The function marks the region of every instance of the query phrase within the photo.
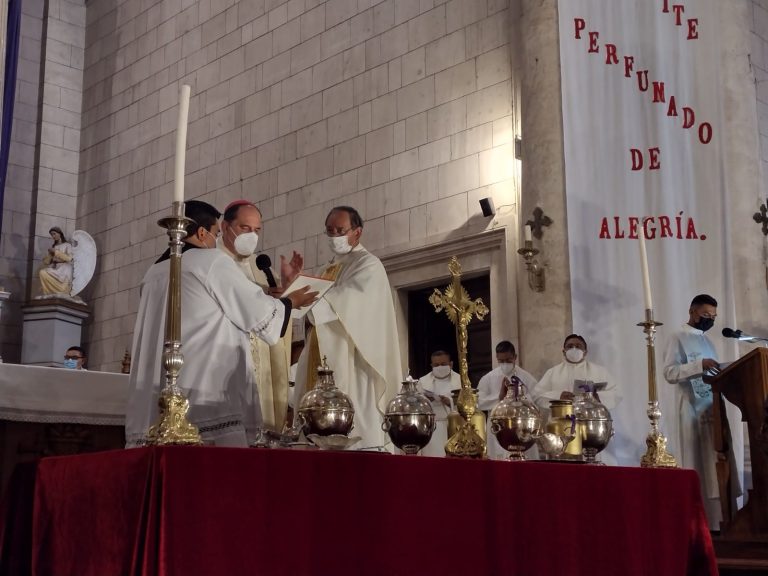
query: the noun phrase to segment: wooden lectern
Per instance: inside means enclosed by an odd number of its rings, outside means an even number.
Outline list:
[[[719,558],[721,550],[731,558],[740,557],[744,568],[768,567],[768,348],[757,348],[731,364],[716,376],[707,379],[713,390],[713,436],[715,449],[718,453],[717,472],[723,518],[720,537],[716,543]],[[743,421],[747,422],[752,470],[752,484],[745,507],[737,511],[730,497],[732,493],[731,465],[728,445],[730,437],[722,396],[735,405],[741,410]]]

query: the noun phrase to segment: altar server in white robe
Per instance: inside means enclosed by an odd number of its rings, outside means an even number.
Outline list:
[[[526,394],[531,401],[535,401],[536,397],[537,381],[532,375],[517,365],[517,357],[514,345],[509,341],[502,341],[497,344],[495,349],[498,366],[481,378],[478,387],[478,407],[490,415],[490,411],[504,398],[511,383],[511,378],[515,376],[524,384]],[[509,452],[502,448],[491,431],[490,417],[487,417],[487,447],[488,457],[492,459],[504,459],[509,456]],[[535,446],[527,451],[526,457],[536,457],[537,453]]]
[[[711,386],[703,380],[704,376],[717,374],[720,369],[713,344],[705,334],[714,324],[717,313],[717,301],[709,295],[701,294],[692,300],[689,310],[689,320],[668,341],[664,357],[664,378],[671,384],[675,385],[675,410],[678,420],[678,463],[683,467],[697,470],[701,484],[702,495],[711,529],[718,529],[722,518],[716,469],[716,455],[712,436],[713,422],[712,409],[713,399]],[[739,477],[734,465],[731,470],[731,477],[739,490],[730,497],[734,498],[741,494]],[[731,455],[730,463],[736,462]],[[730,437],[727,444],[732,445]]]
[[[429,399],[435,414],[436,426],[429,444],[422,449],[421,454],[428,456],[445,456],[444,448],[448,438],[448,416],[452,408],[452,402],[451,391],[461,389],[461,379],[459,374],[452,370],[452,362],[449,352],[438,350],[431,354],[430,360],[432,369],[428,374],[419,379],[418,383],[420,389]]]
[[[611,377],[606,368],[588,360],[588,347],[584,338],[576,334],[571,334],[565,338],[562,351],[563,361],[549,369],[539,381],[537,387],[537,402],[542,409],[548,412],[549,408],[549,400],[563,399],[573,400],[578,391],[576,382],[588,382],[603,384],[597,392],[598,399],[611,411],[619,404],[623,397],[622,391],[615,380]]]
[[[277,343],[271,346],[253,332],[250,337],[251,352],[256,384],[254,403],[261,412],[263,429],[280,433],[285,425],[288,407],[291,330],[289,322],[289,327]],[[249,233],[253,231],[260,233],[261,219],[261,212],[252,202],[245,200],[237,200],[230,203],[224,211],[218,248],[231,257],[249,280],[258,285],[267,293],[277,297],[281,292],[281,287],[270,287],[265,272],[259,269],[254,256],[255,246]],[[287,287],[293,279],[289,272],[301,267],[302,257],[294,251],[291,263],[281,257],[280,286]]]
[[[397,393],[403,377],[392,294],[385,270],[379,259],[364,248],[360,243],[364,222],[356,209],[346,206],[332,208],[325,221],[325,232],[334,257],[321,274],[326,279],[335,279],[335,283],[307,314],[313,327],[309,332],[299,363],[296,380],[296,398],[301,399],[306,391],[313,387],[317,376],[316,369],[324,356],[333,371],[336,385],[351,398],[355,409],[354,428],[349,435],[362,437],[354,448],[370,448],[389,444],[389,439],[381,428],[386,403]]]
[[[205,443],[224,446],[246,446],[255,439],[254,434],[261,415],[243,408],[251,399],[254,380],[248,337],[249,331],[254,331],[267,342],[275,343],[285,329],[292,308],[306,305],[315,299],[316,294],[299,291],[282,300],[266,295],[260,287],[247,280],[230,257],[216,249],[217,211],[208,204],[192,200],[186,204],[186,214],[196,222],[188,227],[185,243],[194,247],[184,252],[181,269],[181,339],[184,362],[177,382],[190,402],[189,420],[198,427]],[[170,262],[162,259],[149,269],[142,282],[140,303],[134,330],[133,353],[134,364],[129,378],[130,388],[126,417],[126,438],[128,447],[141,445],[148,430],[158,417],[157,400],[164,381],[161,364],[163,347]]]

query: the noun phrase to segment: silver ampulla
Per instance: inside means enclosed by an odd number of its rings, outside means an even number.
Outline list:
[[[496,437],[501,447],[510,452],[509,460],[525,460],[524,452],[535,443],[542,430],[542,420],[540,412],[534,403],[527,398],[522,382],[514,375],[510,380],[506,396],[495,406],[490,415],[491,431]]]
[[[302,397],[297,414],[297,421],[306,436],[314,435],[323,436],[340,435],[347,436],[352,429],[355,411],[350,397],[336,387],[333,376],[333,371],[329,367],[324,356],[322,365],[317,368],[318,378],[316,386]]]
[[[425,395],[419,392],[417,388],[417,381],[409,376],[402,383],[402,390],[388,403],[382,424],[382,430],[387,432],[394,445],[402,450],[407,454],[416,454],[429,443],[436,426],[435,415],[430,402]]]

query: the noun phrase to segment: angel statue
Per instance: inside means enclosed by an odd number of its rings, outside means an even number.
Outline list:
[[[60,227],[52,227],[49,231],[53,243],[43,261],[44,265],[39,271],[42,293],[38,298],[65,297],[79,302],[83,302],[77,295],[83,290],[92,277],[95,270],[96,258],[96,247],[93,238],[85,231],[77,230],[73,233],[71,244],[66,238]]]

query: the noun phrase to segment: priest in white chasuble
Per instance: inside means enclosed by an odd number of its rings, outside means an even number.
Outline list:
[[[366,250],[360,243],[363,230],[363,221],[356,209],[340,205],[330,211],[325,222],[327,239],[335,255],[321,275],[328,279],[335,279],[335,283],[307,314],[313,326],[298,365],[296,384],[297,403],[305,392],[313,388],[317,377],[316,369],[324,356],[333,372],[336,385],[351,398],[355,409],[354,428],[349,436],[361,436],[361,441],[354,447],[363,448],[387,445],[388,438],[381,428],[386,404],[397,392],[403,378],[393,301],[389,283],[384,267],[378,258]]]
[[[428,456],[445,456],[445,445],[448,439],[448,416],[452,408],[452,402],[451,391],[461,389],[461,376],[452,369],[453,365],[449,353],[442,350],[436,350],[430,356],[432,371],[418,380],[420,390],[429,398],[435,413],[436,427],[428,445],[422,449],[421,454]]]
[[[196,222],[187,228],[186,244],[193,247],[184,251],[181,269],[181,340],[184,363],[177,383],[190,401],[189,420],[198,427],[205,443],[224,446],[247,446],[255,437],[255,431],[261,420],[260,414],[247,409],[252,400],[254,381],[248,333],[252,331],[272,345],[279,340],[289,320],[291,309],[311,303],[317,295],[298,291],[281,301],[269,296],[258,286],[247,280],[232,259],[215,247],[219,212],[206,203],[193,201],[186,204],[186,214]],[[161,258],[146,274],[141,285],[141,298],[135,326],[132,355],[134,362],[129,381],[130,388],[126,417],[126,442],[128,447],[142,445],[149,427],[158,421],[157,401],[164,382],[162,363],[170,262]]]
[[[270,346],[255,333],[251,333],[250,340],[251,352],[256,381],[254,403],[261,412],[262,420],[262,428],[277,432],[281,432],[285,423],[288,409],[288,374],[290,361],[291,323],[285,333],[276,344]],[[257,267],[253,252],[257,249],[251,233],[260,233],[261,213],[254,204],[246,200],[238,200],[229,204],[224,212],[222,223],[222,232],[217,247],[231,257],[249,280],[258,285],[267,293],[278,295],[281,289],[275,287],[271,291],[266,274]],[[292,268],[284,259],[281,268],[281,286],[288,286],[304,260],[295,252],[291,262]]]
[[[610,412],[618,405],[623,397],[622,392],[617,382],[611,377],[606,368],[588,360],[588,347],[584,337],[572,333],[565,338],[563,346],[563,361],[549,369],[539,381],[537,387],[537,402],[544,411],[549,411],[549,400],[564,399],[573,400],[578,391],[576,382],[591,382],[598,385],[597,395],[599,400]]]

